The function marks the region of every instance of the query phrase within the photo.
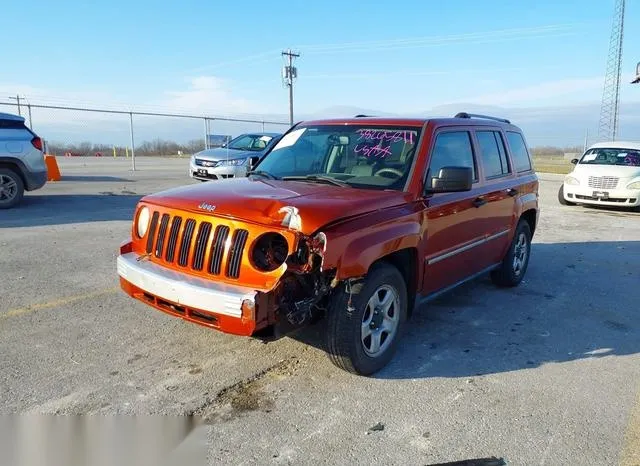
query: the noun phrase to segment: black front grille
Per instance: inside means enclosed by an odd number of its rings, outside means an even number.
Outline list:
[[[193,270],[199,272],[205,271],[212,275],[219,275],[223,273],[230,278],[237,279],[240,275],[243,255],[249,235],[248,231],[244,229],[233,230],[228,226],[205,221],[200,223],[192,218],[185,218],[155,211],[152,216],[146,241],[146,250],[159,260],[182,267],[188,267]]]
[[[152,251],[154,242],[159,215],[159,212],[154,212],[152,216],[151,222],[150,224],[146,247],[146,252],[149,253]]]
[[[239,229],[234,232],[230,250],[227,268],[227,276],[231,278],[238,278],[242,259],[242,255],[248,236],[247,230]]]
[[[175,251],[178,239],[178,235],[181,225],[182,221],[182,217],[174,217],[171,228],[169,238],[167,250],[165,258],[169,262],[173,263],[175,256]]]
[[[178,260],[178,265],[183,266],[183,267],[187,265],[188,257],[190,249],[191,243],[192,238],[196,224],[196,221],[193,219],[188,219],[186,222],[181,245],[180,252]]]
[[[160,228],[158,234],[155,251],[155,256],[159,258],[162,257],[162,254],[165,242],[166,232],[170,217],[168,214],[163,214],[160,224]]]
[[[203,267],[205,253],[207,244],[212,227],[211,223],[203,222],[200,226],[196,239],[195,246],[195,250],[192,265],[193,269],[200,271]]]
[[[210,258],[209,269],[208,269],[210,274],[219,274],[221,269],[222,259],[226,243],[227,238],[229,233],[229,227],[223,225],[219,225],[216,229],[212,250]]]

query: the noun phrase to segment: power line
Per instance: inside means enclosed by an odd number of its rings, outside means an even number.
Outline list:
[[[301,54],[292,52],[290,48],[289,50],[282,52],[282,56],[286,58],[288,64],[283,67],[283,71],[282,73],[285,84],[289,89],[289,117],[290,125],[293,126],[293,83],[295,78],[297,78],[297,68],[293,66],[293,62],[294,58],[298,58]]]

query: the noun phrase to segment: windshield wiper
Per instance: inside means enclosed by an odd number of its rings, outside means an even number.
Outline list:
[[[351,186],[347,183],[328,176],[318,175],[307,175],[305,176],[287,176],[282,178],[282,180],[298,180],[313,181],[317,181],[326,182],[337,186],[344,187],[349,187]]]
[[[251,171],[247,172],[247,176],[250,175],[255,175],[262,176],[266,178],[274,180],[278,179],[277,177],[273,175],[268,172],[261,170],[257,170],[255,171]]]

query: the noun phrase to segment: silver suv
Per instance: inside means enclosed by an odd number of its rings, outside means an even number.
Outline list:
[[[34,191],[45,185],[47,178],[47,171],[44,157],[43,140],[25,125],[25,119],[21,116],[5,113],[0,113],[0,209],[6,209],[16,206],[22,199],[25,191]]]

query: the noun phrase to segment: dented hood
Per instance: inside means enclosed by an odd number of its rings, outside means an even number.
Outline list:
[[[299,217],[289,216],[291,226],[307,234],[311,234],[328,223],[345,218],[402,204],[409,200],[410,194],[396,191],[386,191],[335,186],[317,182],[273,180],[242,178],[214,181],[171,189],[143,197],[144,202],[166,207],[195,212],[201,214],[209,212],[213,215],[256,222],[264,225],[279,226],[283,224],[289,207],[296,207]]]

